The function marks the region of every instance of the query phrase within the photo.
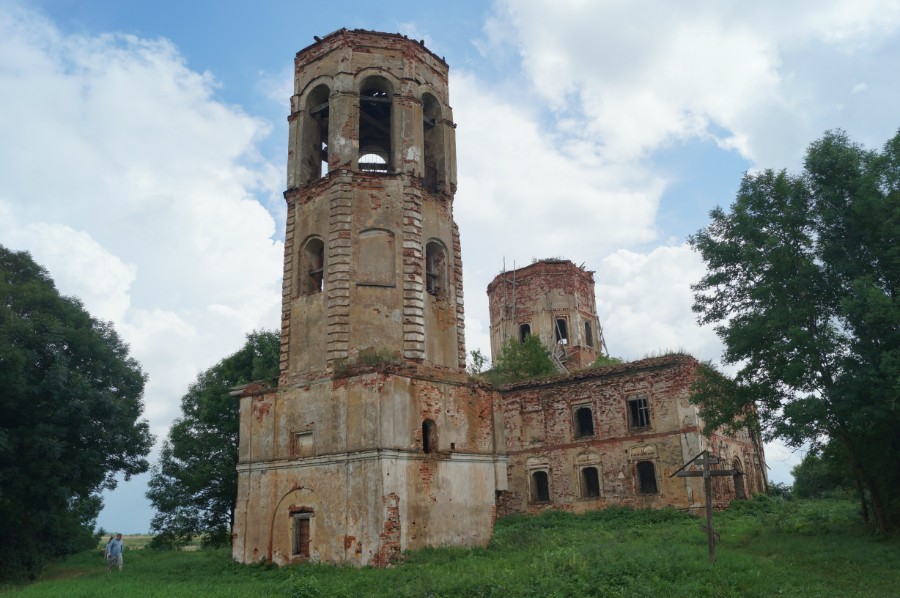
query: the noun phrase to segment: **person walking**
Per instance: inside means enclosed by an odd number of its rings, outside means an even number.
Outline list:
[[[113,539],[112,537],[106,546],[106,551],[107,571],[110,572],[113,566],[117,566],[120,572],[123,570],[123,549],[122,534],[118,532]]]

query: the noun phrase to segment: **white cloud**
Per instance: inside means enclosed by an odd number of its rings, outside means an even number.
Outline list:
[[[683,350],[702,360],[718,358],[720,343],[710,327],[698,327],[692,314],[693,295],[690,286],[701,278],[705,267],[699,256],[686,245],[659,247],[646,254],[620,250],[607,256],[599,265],[597,273],[597,303],[608,349],[612,355],[628,359],[635,359],[669,350]]]
[[[485,31],[495,46],[515,41],[533,90],[558,111],[577,118],[586,137],[597,139],[605,151],[636,158],[682,139],[715,137],[725,149],[735,149],[764,167],[795,167],[806,144],[828,128],[843,127],[866,143],[873,137],[880,142],[894,130],[871,122],[853,120],[854,111],[839,110],[837,102],[822,102],[823,98],[852,88],[859,64],[881,59],[881,72],[892,72],[896,58],[876,56],[878,49],[893,40],[900,25],[900,5],[889,0],[854,3],[837,0],[809,4],[768,1],[739,6],[698,0],[678,3],[533,0],[498,2],[497,13]],[[898,78],[880,77],[879,88],[900,92]],[[868,109],[892,119],[893,106],[870,104]]]
[[[244,334],[254,328],[278,326],[282,248],[273,218],[256,197],[267,199],[284,185],[281,171],[261,158],[255,146],[270,133],[270,125],[216,99],[216,83],[211,74],[192,72],[171,42],[124,35],[81,36],[61,34],[52,23],[15,5],[0,11],[0,137],[0,242],[12,249],[26,249],[49,271],[63,293],[80,297],[93,315],[112,321],[150,377],[144,401],[154,433],[163,434],[179,409],[179,399],[198,372],[241,346]]]
[[[559,256],[594,265],[615,248],[653,241],[658,236],[654,219],[665,181],[638,166],[600,155],[592,145],[541,128],[536,114],[519,96],[509,97],[466,73],[455,72],[451,77],[457,128],[458,190],[454,208],[460,226],[463,255],[467,321],[467,347],[490,354],[486,331],[488,311],[485,287],[502,270],[504,257],[507,269],[528,265],[533,258]]]

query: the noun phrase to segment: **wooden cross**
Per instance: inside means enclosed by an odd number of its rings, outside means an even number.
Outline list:
[[[715,544],[718,534],[714,532],[713,523],[712,492],[712,477],[727,476],[732,476],[739,472],[732,470],[712,470],[711,466],[720,463],[720,458],[710,455],[708,451],[704,451],[686,463],[678,470],[669,477],[703,477],[706,508],[706,522],[705,531],[707,532],[710,562],[714,563],[716,559],[715,552]],[[700,471],[686,471],[685,468],[696,462],[700,465]]]

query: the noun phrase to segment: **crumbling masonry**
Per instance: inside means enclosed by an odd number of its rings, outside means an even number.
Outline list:
[[[551,260],[500,275],[490,286],[493,352],[506,340],[537,333],[554,350],[561,372],[558,377],[496,389],[466,376],[460,240],[452,211],[456,185],[455,128],[448,96],[446,63],[418,42],[399,35],[340,29],[297,53],[291,102],[282,320],[281,375],[276,389],[250,385],[241,393],[238,490],[233,537],[233,558],[244,563],[266,559],[280,564],[305,560],[384,565],[406,550],[427,546],[486,545],[498,514],[554,508],[582,511],[614,503],[689,507],[702,504],[700,481],[666,476],[703,449],[713,450],[744,475],[717,481],[716,500],[721,504],[765,486],[764,460],[757,437],[702,437],[696,410],[686,400],[696,361],[687,356],[672,356],[604,368],[585,369],[604,349],[595,305],[592,274],[565,260]]]

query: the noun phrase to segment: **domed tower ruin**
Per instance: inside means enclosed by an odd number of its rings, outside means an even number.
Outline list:
[[[492,359],[496,360],[504,344],[510,341],[522,342],[526,336],[536,335],[551,352],[560,370],[571,371],[590,365],[606,350],[596,307],[593,272],[577,266],[569,260],[555,259],[542,259],[528,266],[499,274],[489,285],[487,290],[490,310],[490,332]]]
[[[430,545],[485,545],[491,536],[495,492],[506,488],[505,460],[494,443],[502,445],[503,427],[495,394],[469,383],[465,375],[464,324],[459,233],[451,212],[456,185],[455,129],[448,97],[448,65],[419,42],[400,35],[341,29],[297,53],[290,116],[282,322],[281,373],[277,389],[246,388],[241,397],[238,495],[232,555],[244,563],[264,558],[281,564],[305,559],[383,565],[405,550]]]

